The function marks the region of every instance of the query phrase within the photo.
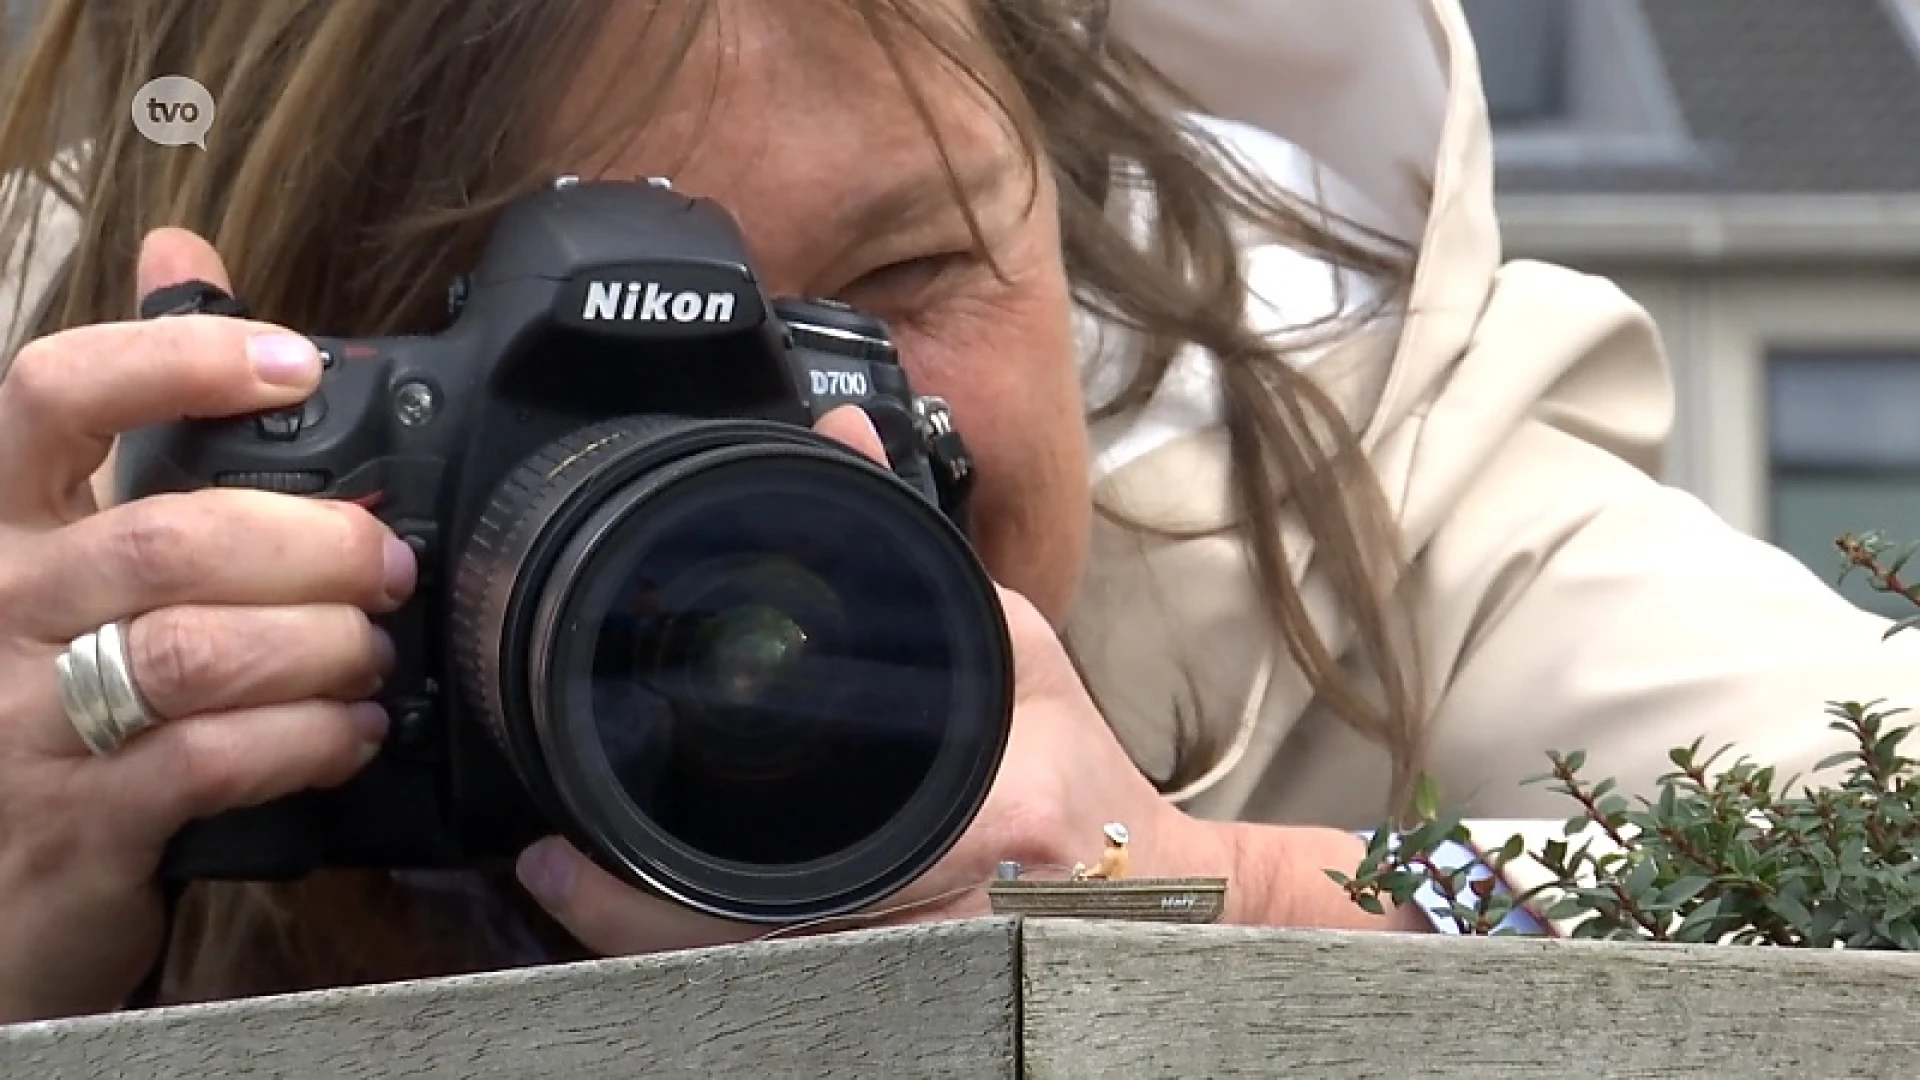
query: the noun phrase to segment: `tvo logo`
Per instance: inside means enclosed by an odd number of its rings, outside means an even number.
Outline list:
[[[150,141],[163,146],[192,145],[206,151],[205,138],[215,119],[216,107],[210,92],[195,80],[182,76],[164,76],[150,81],[137,90],[130,105],[131,119],[137,131]]]

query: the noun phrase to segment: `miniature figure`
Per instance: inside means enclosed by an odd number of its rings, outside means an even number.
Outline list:
[[[1099,862],[1091,868],[1081,863],[1076,863],[1072,872],[1072,880],[1116,880],[1125,877],[1128,869],[1129,855],[1128,851],[1129,833],[1124,825],[1116,822],[1107,824],[1103,830],[1106,844]]]

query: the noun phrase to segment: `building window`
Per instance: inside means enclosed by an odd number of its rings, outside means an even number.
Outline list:
[[[1570,117],[1569,64],[1570,60],[1568,0],[1464,0],[1464,10],[1480,55],[1483,83],[1492,122],[1498,127],[1525,127],[1563,123]]]
[[[1494,132],[1494,160],[1498,171],[1517,166],[1568,169],[1617,166],[1673,166],[1701,160],[1667,76],[1660,47],[1641,3],[1618,0],[1461,0],[1477,48],[1483,88]]]
[[[1771,539],[1833,583],[1841,567],[1834,541],[1841,533],[1878,531],[1899,542],[1920,542],[1920,421],[1914,412],[1920,400],[1920,347],[1905,350],[1779,351],[1768,357],[1767,374]],[[1857,572],[1840,589],[1858,605],[1896,618],[1920,612],[1907,601],[1871,590]],[[1909,575],[1920,579],[1920,556],[1916,556]]]

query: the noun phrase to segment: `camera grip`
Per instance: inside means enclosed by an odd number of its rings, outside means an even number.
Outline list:
[[[242,809],[187,823],[164,847],[157,876],[163,881],[180,882],[204,879],[249,880],[287,880],[311,870],[311,856],[304,849],[314,823],[310,796],[295,796],[262,806]],[[191,280],[158,288],[140,299],[139,318],[146,319],[195,314],[248,318],[248,306],[219,287],[202,280]]]

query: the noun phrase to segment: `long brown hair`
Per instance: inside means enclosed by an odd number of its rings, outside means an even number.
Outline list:
[[[545,183],[555,134],[511,117],[555,115],[610,7],[610,0],[121,0],[48,0],[33,36],[9,66],[10,99],[0,122],[0,173],[33,175],[82,212],[78,239],[32,328],[37,333],[129,316],[135,306],[130,268],[146,231],[180,225],[210,238],[259,317],[325,334],[432,332],[444,322],[444,283],[476,253],[498,208]],[[1237,230],[1249,225],[1384,284],[1385,303],[1402,296],[1410,258],[1363,237],[1315,224],[1325,218],[1250,174],[1178,116],[1186,98],[1135,51],[1103,35],[1100,0],[974,0],[975,25],[963,28],[924,0],[843,0],[889,48],[907,93],[917,92],[902,44],[928,45],[993,99],[1025,141],[1029,162],[1056,175],[1066,262],[1079,304],[1141,335],[1146,348],[1135,380],[1100,410],[1120,414],[1139,407],[1179,349],[1196,343],[1219,359],[1234,488],[1258,589],[1285,649],[1326,705],[1395,752],[1395,790],[1403,791],[1418,754],[1423,715],[1398,592],[1402,568],[1388,506],[1338,405],[1275,344],[1249,329]],[[463,970],[490,963],[447,919],[407,915],[420,895],[368,877],[334,874],[292,886],[195,889],[182,922],[176,996],[205,997]],[[134,134],[125,111],[136,89],[158,73],[191,75],[221,103],[217,134],[203,154],[159,151]],[[1374,684],[1353,677],[1315,628],[1292,580],[1276,515],[1283,502],[1304,522],[1354,633],[1354,648]],[[631,135],[674,72],[664,69],[604,100],[636,102],[636,112],[569,135],[583,151]],[[684,55],[714,3],[659,3],[649,32],[680,37],[659,55]],[[1,225],[11,257],[36,242],[32,201],[13,198]],[[1117,192],[1148,199],[1153,225],[1143,243],[1108,213]],[[1223,748],[1189,744],[1172,787],[1207,769]],[[69,176],[49,164],[84,142]]]

